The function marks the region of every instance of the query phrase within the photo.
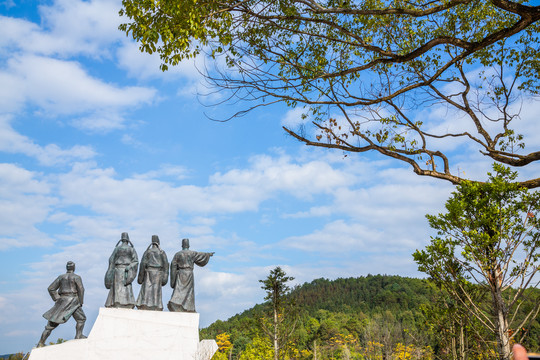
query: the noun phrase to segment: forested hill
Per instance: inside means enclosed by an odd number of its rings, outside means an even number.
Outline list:
[[[284,328],[291,331],[286,342],[287,359],[313,359],[348,358],[352,359],[375,358],[398,358],[396,354],[415,353],[414,359],[444,358],[450,356],[457,337],[456,326],[464,326],[468,329],[477,329],[469,334],[470,340],[465,350],[472,355],[484,356],[486,349],[479,347],[477,335],[494,344],[493,334],[478,332],[477,320],[468,316],[462,317],[453,312],[456,308],[452,301],[426,280],[383,275],[369,275],[357,278],[342,278],[334,280],[318,279],[294,288],[290,294],[294,311],[283,314],[283,319],[294,319]],[[222,351],[216,359],[229,359],[247,360],[273,358],[268,336],[270,304],[259,304],[225,321],[217,321],[201,331],[201,338],[206,339],[226,337],[232,344],[226,354]],[[540,349],[540,322],[534,317],[522,330],[530,335],[524,339],[523,344],[533,351]],[[535,305],[525,301],[520,308],[525,309]],[[481,303],[490,297],[485,293],[483,298],[478,298]]]
[[[307,349],[314,340],[322,345],[338,337],[350,336],[356,339],[365,338],[366,332],[378,337],[382,333],[393,344],[387,344],[390,348],[394,343],[405,342],[407,333],[417,333],[424,322],[422,313],[420,309],[421,305],[432,301],[435,291],[425,280],[383,275],[369,275],[365,277],[351,278],[340,278],[335,280],[317,279],[294,288],[290,294],[299,312],[299,320],[295,326],[294,343],[300,349]],[[234,352],[237,357],[253,339],[263,335],[260,325],[265,308],[265,304],[259,304],[225,321],[217,321],[201,331],[201,338],[214,338],[219,334],[228,333],[234,346]]]
[[[434,293],[433,288],[429,286],[426,280],[396,276],[382,275],[367,275],[366,277],[350,278],[339,278],[335,280],[320,278],[296,287],[292,290],[291,296],[302,313],[314,314],[319,310],[341,313],[357,313],[361,312],[367,315],[388,310],[397,313],[408,311],[419,311],[420,305],[429,302]],[[226,321],[217,321],[206,328],[210,333],[214,329],[228,329],[231,325],[246,317],[251,317],[262,310],[263,305],[259,304],[254,307],[232,317]]]
[[[429,301],[435,292],[425,280],[395,276],[379,275],[369,275],[365,277],[353,278],[340,278],[332,281],[325,279],[317,279],[296,288],[292,294],[298,305],[309,312],[315,312],[320,309],[336,312],[362,312],[367,314],[388,310],[395,312],[418,310],[420,305]]]

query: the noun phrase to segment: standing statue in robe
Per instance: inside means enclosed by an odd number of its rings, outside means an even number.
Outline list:
[[[82,333],[86,321],[86,317],[82,307],[84,300],[84,289],[81,278],[74,273],[75,269],[75,262],[69,261],[66,265],[67,272],[57,277],[48,288],[48,292],[55,303],[53,307],[42,315],[48,322],[39,340],[38,347],[45,346],[45,341],[51,333],[59,324],[64,323],[72,316],[76,321],[76,334],[75,339],[80,339],[87,338]]]
[[[124,308],[128,308],[132,309],[135,305],[135,301],[132,288],[132,283],[137,274],[138,264],[138,258],[132,243],[131,243],[127,232],[122,232],[121,239],[118,243],[109,259],[109,266],[105,276],[105,287],[110,290],[105,305],[107,307]]]
[[[189,239],[182,239],[182,250],[176,253],[171,263],[170,276],[171,280],[170,285],[174,289],[171,299],[168,304],[169,311],[174,312],[195,312],[194,282],[193,269],[195,264],[199,266],[205,266],[214,252],[209,253],[199,252],[189,250]]]
[[[150,245],[141,258],[138,277],[138,283],[142,285],[139,294],[136,305],[138,309],[163,311],[162,294],[162,286],[165,286],[168,280],[169,272],[169,265],[166,254],[160,247],[159,237],[154,234]]]

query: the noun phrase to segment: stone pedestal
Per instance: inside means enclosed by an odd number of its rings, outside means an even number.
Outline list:
[[[100,308],[98,317],[87,339],[72,340],[61,344],[47,346],[42,348],[33,348],[29,360],[146,360],[150,359],[165,360],[209,360],[217,349],[217,343],[213,340],[204,340],[200,342],[198,334],[199,314],[195,313],[165,312],[108,308]]]

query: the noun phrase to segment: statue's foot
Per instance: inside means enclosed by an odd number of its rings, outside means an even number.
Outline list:
[[[82,335],[78,335],[74,338],[77,339],[86,339],[87,337],[87,336],[80,334]]]
[[[43,347],[46,345],[42,342],[39,342],[36,347],[39,348]]]

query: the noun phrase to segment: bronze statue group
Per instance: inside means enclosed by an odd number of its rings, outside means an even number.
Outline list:
[[[158,235],[153,235],[150,245],[144,253],[139,266],[137,254],[127,232],[123,232],[109,259],[109,266],[105,276],[105,287],[110,290],[104,307],[124,308],[133,309],[136,305],[137,309],[163,311],[162,294],[162,288],[168,281],[170,273],[170,284],[173,289],[173,293],[167,307],[172,312],[195,312],[194,287],[193,269],[195,264],[199,266],[205,266],[214,253],[196,252],[189,249],[189,239],[182,239],[182,250],[176,253],[170,265],[170,271],[167,256],[161,248]],[[53,307],[43,315],[48,321],[37,347],[43,346],[53,329],[73,316],[76,321],[76,339],[86,338],[82,333],[86,319],[82,306],[84,298],[84,289],[80,276],[75,274],[75,264],[69,260],[66,266],[67,272],[59,276],[48,288],[48,292],[55,303]],[[132,283],[136,278],[141,287],[136,302],[133,294]]]

